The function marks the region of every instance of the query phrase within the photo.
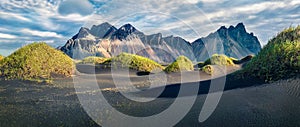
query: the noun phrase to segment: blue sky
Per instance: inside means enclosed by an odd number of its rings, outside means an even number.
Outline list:
[[[216,31],[219,27],[224,25],[228,27],[231,25],[235,25],[240,22],[244,23],[248,32],[253,32],[259,39],[264,46],[270,38],[275,36],[281,30],[292,25],[294,26],[300,23],[300,0],[250,0],[226,0],[222,1],[218,0],[150,0],[146,1],[138,0],[49,0],[2,0],[0,3],[0,54],[7,56],[21,46],[36,41],[44,41],[54,46],[63,45],[67,40],[77,33],[80,27],[90,27],[95,24],[99,24],[103,22],[108,22],[118,27],[126,23],[130,23],[140,30],[148,34],[161,32],[165,36],[173,35],[182,37],[190,41],[194,41],[196,39],[207,35],[212,32]]]

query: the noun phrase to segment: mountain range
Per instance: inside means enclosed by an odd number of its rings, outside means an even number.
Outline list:
[[[117,29],[117,28],[106,22],[99,25],[93,25],[90,29],[84,27],[80,28],[79,32],[66,42],[64,46],[57,48],[74,59],[82,59],[88,56],[95,56],[110,57],[115,56],[123,52],[140,55],[154,60],[160,63],[169,63],[175,60],[178,56],[183,55],[194,61],[203,61],[213,54],[224,54],[231,57],[237,58],[241,58],[250,54],[256,54],[261,50],[261,46],[256,36],[247,32],[243,23],[240,23],[235,26],[230,26],[228,29],[224,26],[220,27],[216,32],[210,34],[206,37],[199,38],[193,42],[189,42],[181,37],[175,36],[169,36],[165,37],[160,33],[147,35],[140,31],[130,24],[126,24]]]

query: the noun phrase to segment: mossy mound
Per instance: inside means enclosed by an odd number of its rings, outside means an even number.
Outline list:
[[[98,57],[94,56],[90,56],[85,58],[80,62],[78,63],[87,64],[101,64],[110,58]]]
[[[70,58],[62,52],[55,49],[51,47],[45,43],[33,43],[21,48],[9,56],[4,58],[0,63],[0,76],[7,80],[11,79],[32,80],[39,81],[48,80],[52,78],[59,77],[67,77],[72,75],[74,67],[72,59]]]
[[[300,69],[300,27],[295,27],[297,28],[289,28],[280,33],[274,38],[270,40],[266,46],[262,49],[260,53],[256,56],[246,65],[245,69],[241,71],[243,77],[256,77],[261,79],[267,82],[270,81],[274,81],[299,75]]]
[[[103,65],[110,65],[111,67],[115,67],[128,68],[133,69],[139,71],[150,72],[157,69],[162,70],[163,70],[163,67],[161,65],[154,61],[150,59],[140,56],[132,54],[124,53],[122,53],[117,56],[109,59],[104,62],[103,61]]]
[[[169,73],[172,72],[190,71],[193,71],[194,70],[194,66],[191,60],[190,61],[187,57],[183,56],[179,56],[175,61],[165,68],[165,71]]]
[[[212,57],[208,59],[204,62],[204,65],[234,65],[233,59],[234,60],[236,59],[234,59],[222,54],[215,54],[213,55],[212,56]]]
[[[296,26],[298,27],[290,27],[284,30],[278,34],[277,35],[277,36],[271,39],[268,43],[280,43],[289,42],[298,41],[299,43],[300,39],[300,26]]]
[[[214,71],[214,70],[213,66],[209,65],[204,65],[206,66],[202,67],[202,71],[203,71],[208,74],[212,75]]]

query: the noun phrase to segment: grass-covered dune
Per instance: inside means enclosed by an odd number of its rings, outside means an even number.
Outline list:
[[[211,75],[214,71],[214,67],[219,66],[234,66],[238,64],[243,64],[248,62],[254,57],[253,55],[249,55],[241,59],[240,60],[232,57],[229,57],[223,54],[215,54],[210,58],[208,59],[204,62],[200,62],[193,66],[200,69],[204,72]]]
[[[275,37],[269,41],[267,45],[263,48],[259,54],[252,59],[241,72],[240,72],[243,78],[248,77],[254,77],[259,78],[265,81],[274,81],[299,75],[300,69],[300,26],[299,26],[295,28],[290,28],[286,29],[280,33]]]
[[[179,56],[175,61],[165,68],[165,72],[169,73],[172,72],[190,71],[193,71],[194,69],[194,67],[192,61],[187,58],[188,57],[183,56]]]
[[[204,65],[234,65],[234,64],[233,60],[237,60],[233,58],[231,58],[223,54],[213,54],[211,58],[207,59],[204,63]]]
[[[156,62],[148,58],[132,54],[124,53],[122,53],[118,55],[109,59],[102,63],[102,65],[105,65],[110,66],[116,68],[120,68],[118,67],[125,68],[129,68],[134,70],[147,72],[151,72],[154,70],[163,70],[163,66],[162,66]]]
[[[212,65],[205,65],[204,68],[203,66],[201,70],[206,73],[212,75],[214,71],[214,69]]]
[[[228,66],[232,66],[236,64],[240,64],[250,61],[254,56],[255,55],[251,55],[245,56],[245,57],[241,59],[237,59],[232,57],[229,57],[223,54],[215,54],[213,55],[212,56],[212,57],[208,59],[204,62],[199,62],[195,65],[193,66],[196,68],[202,68],[207,65],[215,65]]]
[[[4,58],[0,63],[0,76],[7,80],[11,79],[32,80],[36,80],[41,81],[46,80],[57,77],[67,77],[72,75],[74,67],[72,59],[70,58],[62,52],[55,49],[51,47],[45,43],[33,43],[19,49],[15,52],[9,56]]]
[[[232,65],[236,64],[236,63],[241,60],[239,60],[235,58],[229,57],[223,54],[213,54],[212,57],[208,58],[207,60],[203,62],[199,62],[195,65],[193,66],[196,68],[202,68],[207,65]]]
[[[78,63],[85,64],[101,64],[110,58],[99,57],[95,56],[90,56],[85,58],[80,62]]]
[[[230,57],[229,57],[223,54],[213,54],[212,57],[211,57],[204,62],[200,62],[195,65],[195,67],[201,68],[202,71],[206,73],[211,75],[212,73],[213,75],[214,69],[212,65],[228,66],[232,66],[236,64],[233,62],[240,61],[234,58]]]

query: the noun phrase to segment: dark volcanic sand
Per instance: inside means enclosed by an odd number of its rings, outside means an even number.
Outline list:
[[[202,90],[197,97],[196,102],[192,108],[183,120],[179,122],[176,126],[265,126],[300,126],[300,78],[291,78],[293,79],[284,80],[269,84],[262,84],[257,81],[249,80],[244,82],[227,79],[225,90],[219,104],[213,114],[203,123],[198,122],[199,114],[206,96],[207,90]],[[97,124],[91,120],[80,105],[75,92],[72,79],[62,79],[54,81],[54,85],[20,81],[0,81],[0,127],[13,126],[52,126],[97,126]],[[167,108],[174,100],[176,96],[173,96],[174,92],[169,90],[176,90],[176,79],[179,74],[172,74],[169,78],[175,80],[169,81],[175,84],[168,86],[169,88],[164,91],[164,96],[161,96],[151,103],[146,104],[134,103],[128,101],[112,88],[114,83],[111,80],[111,76],[109,71],[103,71],[96,74],[98,83],[101,87],[104,94],[108,100],[118,110],[134,116],[146,116],[158,113]],[[132,84],[143,87],[148,85],[147,76],[137,76],[135,71],[130,72]],[[79,94],[99,94],[100,89],[92,91],[87,91]],[[203,84],[202,89],[208,89]],[[238,89],[238,85],[245,86]],[[189,73],[195,76],[195,72]],[[256,86],[249,87],[251,84]],[[149,96],[152,93],[150,89]],[[183,97],[190,97],[188,95]]]

